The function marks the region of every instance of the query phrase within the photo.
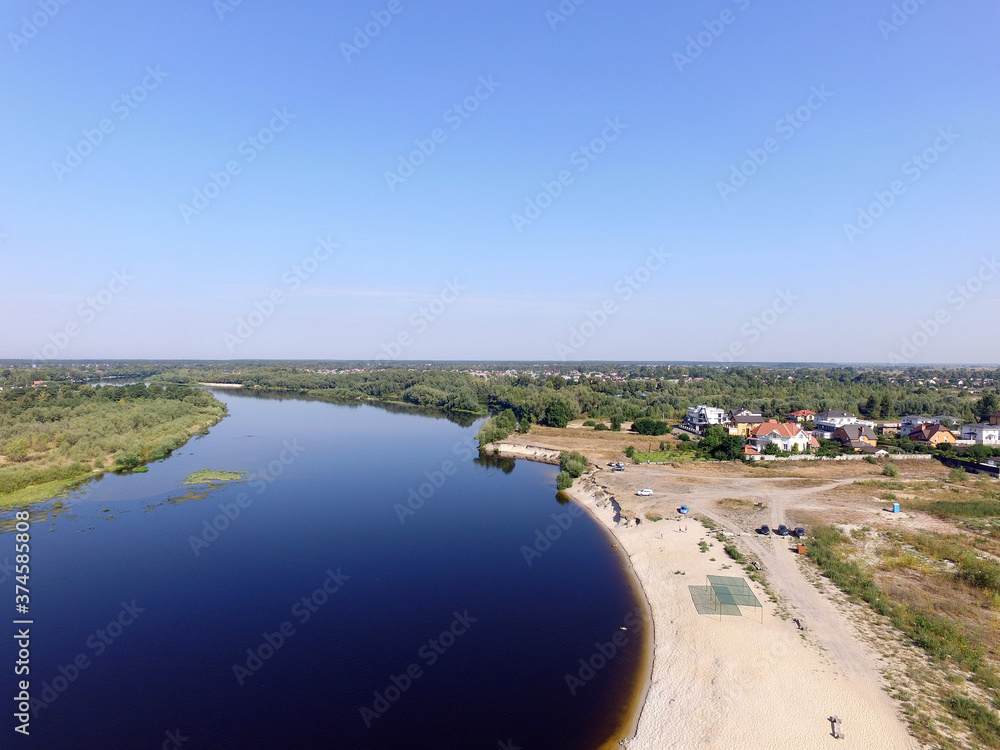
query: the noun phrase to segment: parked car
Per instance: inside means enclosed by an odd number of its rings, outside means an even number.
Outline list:
[[[799,538],[803,538],[807,535],[804,527],[797,527],[793,533],[795,537]]]
[[[791,530],[785,525],[781,524],[775,531],[776,534],[783,537],[791,534]]]
[[[636,496],[650,496],[654,493],[651,489],[645,488],[635,492]]]
[[[765,535],[769,535],[771,531],[769,526],[765,524],[761,526],[758,530],[758,534]]]
[[[685,505],[681,505],[678,511],[681,514],[686,514],[688,513],[690,509]]]

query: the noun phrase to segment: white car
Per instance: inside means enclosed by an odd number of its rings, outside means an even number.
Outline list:
[[[653,495],[653,491],[647,488],[639,490],[635,494],[638,496],[649,496]]]

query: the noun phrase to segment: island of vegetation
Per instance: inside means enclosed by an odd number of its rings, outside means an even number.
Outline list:
[[[223,482],[240,481],[244,479],[247,473],[246,471],[224,471],[204,469],[193,472],[183,480],[182,484],[187,485],[198,485],[219,483]]]
[[[5,371],[0,396],[0,508],[47,500],[62,494],[107,471],[124,473],[141,469],[148,462],[164,458],[195,435],[203,432],[226,416],[226,407],[208,392],[181,385],[150,385],[141,383],[116,387],[97,387],[69,382],[16,382],[24,373]]]

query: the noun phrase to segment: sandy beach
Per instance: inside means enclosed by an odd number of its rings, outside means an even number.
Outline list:
[[[699,470],[691,465],[682,472],[667,466],[631,466],[621,474],[599,469],[578,479],[567,493],[595,516],[614,536],[646,595],[654,625],[653,660],[648,686],[639,686],[634,736],[622,738],[621,746],[631,750],[674,748],[792,748],[851,747],[892,750],[920,747],[910,736],[895,704],[885,691],[879,656],[859,638],[847,614],[848,603],[832,601],[807,580],[799,566],[804,564],[782,538],[757,538],[730,520],[714,513],[713,499],[727,496],[756,482],[769,495],[770,516],[781,517],[787,499],[806,496],[817,489],[792,482],[784,487],[774,480],[712,479],[703,486],[690,476]],[[746,576],[723,550],[723,544],[698,521],[663,509],[668,501],[672,507],[685,503],[729,532],[740,548],[760,559],[778,604],[757,584],[750,582],[764,611],[744,607],[744,617],[698,614],[690,587],[706,587],[706,575]],[[552,462],[553,446],[498,445],[503,455]],[[663,520],[653,522],[638,514],[654,499]],[[840,716],[845,741],[833,738],[830,716]],[[633,486],[654,487],[655,498],[635,498]],[[698,546],[703,542],[712,545],[705,553]],[[793,619],[801,619],[806,629],[800,630]]]

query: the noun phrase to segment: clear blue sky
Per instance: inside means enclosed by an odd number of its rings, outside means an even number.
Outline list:
[[[1000,319],[1000,271],[982,263],[1000,254],[1000,89],[999,7],[987,0],[904,2],[913,13],[893,30],[893,2],[812,3],[752,0],[676,3],[586,0],[561,21],[558,2],[262,2],[102,3],[13,0],[0,13],[0,261],[0,356],[78,358],[374,358],[402,334],[401,358],[714,360],[734,347],[737,361],[887,361],[893,351],[912,362],[998,362],[1000,351],[987,331]],[[232,161],[239,171],[199,210],[193,196]],[[850,229],[878,191],[890,206],[861,234]],[[418,146],[435,150],[403,180],[386,178]],[[558,196],[531,220],[517,219],[547,182]],[[640,283],[627,277],[649,260],[651,247],[671,256]],[[751,155],[764,162],[734,190],[721,186]],[[274,289],[283,295],[269,316],[248,317]],[[340,245],[325,261],[310,261],[320,236]],[[366,21],[378,35],[350,49]],[[450,109],[468,99],[466,117]]]

